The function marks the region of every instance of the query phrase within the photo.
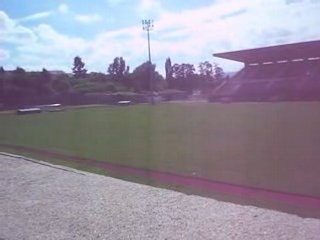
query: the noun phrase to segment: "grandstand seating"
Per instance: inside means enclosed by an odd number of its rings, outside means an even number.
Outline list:
[[[282,46],[277,46],[276,50],[270,47],[270,52],[269,56],[264,49],[263,55],[260,59],[265,58],[264,61],[251,63],[245,62],[249,57],[251,53],[258,55],[260,49],[254,50],[247,50],[229,53],[217,54],[218,56],[222,55],[222,57],[232,59],[242,57],[245,67],[229,80],[224,82],[221,86],[215,89],[208,100],[214,101],[218,101],[222,99],[228,99],[232,101],[271,101],[284,100],[288,101],[293,100],[320,100],[320,58],[307,56],[303,58],[294,58],[294,52],[291,59],[285,60],[280,56],[276,56]],[[295,47],[298,49],[298,44],[295,46],[289,46],[293,51]],[[272,55],[272,61],[268,61],[269,59]],[[319,40],[316,44],[320,44]]]

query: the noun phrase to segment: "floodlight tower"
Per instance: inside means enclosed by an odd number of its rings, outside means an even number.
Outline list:
[[[154,104],[154,100],[153,91],[154,91],[153,86],[152,73],[151,62],[151,58],[150,41],[150,31],[152,31],[154,27],[153,20],[149,19],[148,20],[144,19],[146,20],[142,20],[142,27],[144,31],[147,31],[148,49],[149,66],[149,79],[151,95],[151,103]]]

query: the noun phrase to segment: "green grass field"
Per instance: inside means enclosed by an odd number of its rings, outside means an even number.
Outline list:
[[[221,181],[296,193],[320,196],[319,180],[320,164],[320,103],[295,103],[249,103],[227,104],[192,103],[160,104],[153,107],[149,105],[140,105],[125,107],[115,107],[76,109],[62,112],[46,113],[20,116],[13,114],[0,114],[0,143],[7,143],[33,147],[106,161],[181,174],[197,176]]]

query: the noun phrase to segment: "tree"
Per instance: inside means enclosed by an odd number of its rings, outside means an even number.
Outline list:
[[[219,65],[215,63],[214,66],[214,76],[215,80],[219,82],[220,81],[225,77],[225,74],[223,70]]]
[[[126,65],[125,60],[121,57],[120,56],[119,63],[119,71],[117,73],[118,76],[123,76],[126,69]]]
[[[3,67],[1,65],[0,70],[0,99],[4,98],[4,85],[5,85],[4,81],[5,81],[4,77],[5,71]],[[0,107],[1,109],[1,105]]]
[[[177,79],[178,78],[183,78],[185,79],[193,75],[195,70],[194,66],[191,64],[181,63],[183,64],[174,64],[172,68],[172,76]]]
[[[199,72],[201,76],[205,76],[209,78],[212,78],[213,76],[213,66],[210,62],[206,61],[205,62],[201,62],[199,65],[198,70],[199,68]]]
[[[126,66],[126,68],[124,72],[123,71],[123,76],[121,78],[122,84],[128,88],[129,88],[129,89],[134,87],[130,77],[131,73],[130,75],[130,67],[128,66]]]
[[[156,71],[155,72],[156,65],[152,64],[148,61],[140,65],[135,69],[134,70],[130,76],[131,81],[135,90],[135,91],[150,90],[150,79],[152,79],[154,88],[156,91],[162,88],[162,86],[165,82],[162,76]]]
[[[37,97],[36,90],[36,84],[37,82],[36,77],[37,73],[35,72],[26,72],[23,68],[19,67],[17,67],[13,72],[11,77],[10,75],[10,84],[8,80],[6,86],[6,97],[10,98],[12,99],[8,101],[17,104],[25,104],[23,105],[31,104],[36,97]],[[15,99],[13,101],[12,97],[13,95]]]
[[[186,91],[190,92],[193,90],[195,83],[194,85],[195,75],[195,69],[193,65],[191,64],[181,63],[183,64],[174,64],[172,67],[172,78],[171,85],[170,87],[182,90],[186,90]]]
[[[113,62],[110,64],[109,65],[107,72],[111,75],[117,75],[117,69],[119,69],[120,62],[119,64],[119,58],[117,57],[115,58],[114,58]]]
[[[26,72],[23,68],[18,66],[17,68],[16,66],[16,68],[14,72],[14,73],[22,75],[24,75]]]
[[[43,68],[41,72],[41,76],[43,80],[43,81],[48,82],[50,82],[51,78],[51,74],[50,73],[47,69]]]
[[[21,88],[22,91],[24,87],[25,88],[28,87],[26,72],[24,69],[18,66],[14,71],[13,73],[13,77],[12,82],[16,87]]]
[[[172,66],[171,59],[169,58],[167,58],[165,64],[165,71],[166,75],[166,79],[170,84],[170,80],[172,79]]]
[[[214,69],[213,65],[209,62],[207,61],[203,61],[205,62],[200,62],[198,67],[199,71],[199,88],[203,91],[201,92],[206,92],[214,82]]]
[[[114,57],[113,63],[109,64],[108,70],[107,71],[110,75],[117,76],[118,78],[118,80],[122,78],[125,73],[126,69],[126,65],[125,60],[121,57],[116,57],[115,59]]]
[[[129,75],[130,71],[130,67],[128,66],[127,66],[125,71],[124,74],[125,75]]]
[[[38,77],[36,77],[37,81],[36,86],[36,91],[38,96],[45,96],[50,95],[54,92],[53,91],[51,87],[51,83],[52,79],[51,73],[44,68],[43,68],[41,72],[38,75]]]
[[[52,88],[55,92],[60,93],[65,93],[69,92],[70,88],[71,88],[70,84],[67,80],[63,79],[56,79],[54,80],[53,80],[52,84]]]
[[[85,64],[79,56],[76,56],[74,59],[73,68],[72,68],[74,76],[77,77],[82,77],[86,75],[87,69],[84,68]]]
[[[216,63],[211,64],[210,62],[206,61],[205,62],[201,62],[198,67],[199,71],[200,83],[201,88],[203,91],[207,91],[218,86],[225,77],[225,75],[223,69]]]

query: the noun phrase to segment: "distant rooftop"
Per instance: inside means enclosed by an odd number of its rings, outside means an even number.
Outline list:
[[[220,53],[213,54],[214,56],[227,59],[245,63],[246,64],[254,63],[271,62],[287,60],[308,59],[315,59],[320,58],[320,40],[316,40],[318,41],[313,41],[297,43],[282,45],[265,47],[261,48],[251,49],[236,51]]]

